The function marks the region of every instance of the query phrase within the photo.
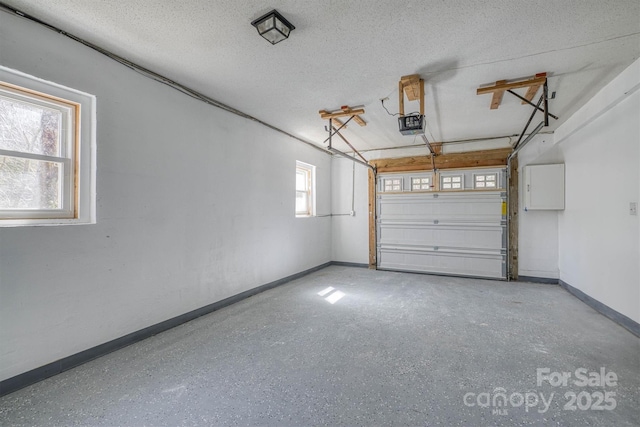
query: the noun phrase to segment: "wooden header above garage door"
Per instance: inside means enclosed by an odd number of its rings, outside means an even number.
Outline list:
[[[460,153],[440,154],[435,156],[435,169],[467,168],[493,166],[502,166],[507,164],[507,158],[512,153],[512,148],[501,148],[503,149],[486,150]],[[433,170],[433,164],[431,156],[413,156],[395,159],[382,159],[369,161],[370,164],[376,167],[378,173],[418,171]]]

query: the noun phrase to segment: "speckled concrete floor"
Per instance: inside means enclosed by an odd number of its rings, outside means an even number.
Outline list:
[[[537,425],[614,426],[637,425],[640,421],[640,340],[556,286],[428,276],[333,266],[223,309],[19,391],[0,399],[0,425],[280,425]],[[618,377],[603,386],[581,385],[579,368],[599,373],[602,368]],[[547,369],[553,381],[557,371],[572,374],[566,385],[537,382],[537,369]],[[325,300],[339,290],[345,295],[333,305]],[[323,296],[317,294],[329,286],[336,289]]]

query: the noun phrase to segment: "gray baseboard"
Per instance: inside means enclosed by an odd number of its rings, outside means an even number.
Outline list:
[[[170,329],[177,326],[235,303],[257,294],[284,284],[302,277],[332,265],[361,268],[369,268],[368,264],[364,264],[335,261],[331,261],[315,267],[257,287],[203,307],[113,340],[40,367],[26,372],[0,382],[0,396],[8,394],[92,360]],[[520,276],[518,280],[539,283],[559,284],[570,293],[599,312],[627,329],[640,338],[640,324],[603,304],[563,281],[559,280]]]
[[[640,323],[636,322],[632,319],[620,313],[597,300],[578,289],[559,279],[560,286],[579,299],[606,317],[617,323],[635,335],[640,337]]]
[[[318,266],[254,288],[217,302],[205,306],[121,337],[67,357],[7,379],[0,381],[0,397],[35,383],[63,372],[107,354],[168,330],[182,324],[230,305],[257,294],[284,284],[302,277],[332,265],[331,261]]]
[[[329,264],[339,266],[353,267],[360,268],[369,268],[369,265],[365,263],[357,263],[347,262],[337,261],[333,261]]]
[[[518,277],[518,281],[545,284],[558,285],[559,283],[559,279],[545,278],[530,276],[523,276],[519,275]]]

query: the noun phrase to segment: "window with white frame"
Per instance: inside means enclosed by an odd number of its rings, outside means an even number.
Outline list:
[[[441,190],[456,190],[463,189],[463,175],[451,175],[447,176],[441,176]]]
[[[295,212],[297,217],[307,217],[315,215],[315,166],[298,161],[296,163],[296,191]]]
[[[497,173],[491,173],[489,174],[474,174],[474,188],[479,189],[493,189],[497,188]]]
[[[384,178],[383,181],[383,191],[385,192],[402,191],[402,178]]]
[[[431,190],[431,177],[421,177],[417,178],[412,176],[411,181],[411,190],[413,191],[426,190]]]
[[[0,66],[0,226],[78,223],[95,223],[95,155],[94,108],[95,100],[93,96],[38,79]]]

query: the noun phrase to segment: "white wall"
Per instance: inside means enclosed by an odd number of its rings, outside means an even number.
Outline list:
[[[639,217],[629,215],[629,202],[638,202],[640,197],[640,90],[640,59],[609,84],[556,131],[556,143],[565,161],[566,189],[566,209],[558,215],[560,279],[635,321],[640,323],[640,258]]]
[[[524,210],[524,180],[523,167],[527,165],[540,164],[563,163],[560,157],[553,149],[554,138],[552,134],[535,136],[529,143],[522,148],[518,154],[519,192],[518,229],[518,275],[531,277],[555,279],[559,279],[558,256],[558,211]]]
[[[637,60],[557,129],[553,135],[540,135],[519,152],[519,169],[528,164],[565,163],[565,211],[523,211],[520,203],[519,232],[519,275],[558,278],[635,321],[640,321],[640,229],[637,216],[629,215],[629,203],[640,200],[640,60]]]
[[[22,19],[0,12],[0,64],[41,78],[97,95],[97,225],[0,228],[0,380],[5,379],[260,285],[331,261],[331,218],[294,218],[295,160],[300,160],[317,166],[317,211],[330,211],[331,157],[278,133],[195,100],[135,72],[67,38]]]
[[[518,275],[538,278],[559,279],[558,261],[558,214],[554,211],[523,211],[521,202],[519,217],[518,258]]]
[[[368,211],[368,168],[341,157],[334,156],[332,160],[332,211],[334,215],[332,219],[332,260],[337,261],[364,264],[368,264],[368,253],[369,243],[368,232],[369,228]],[[355,216],[348,216],[352,208],[352,200]]]

